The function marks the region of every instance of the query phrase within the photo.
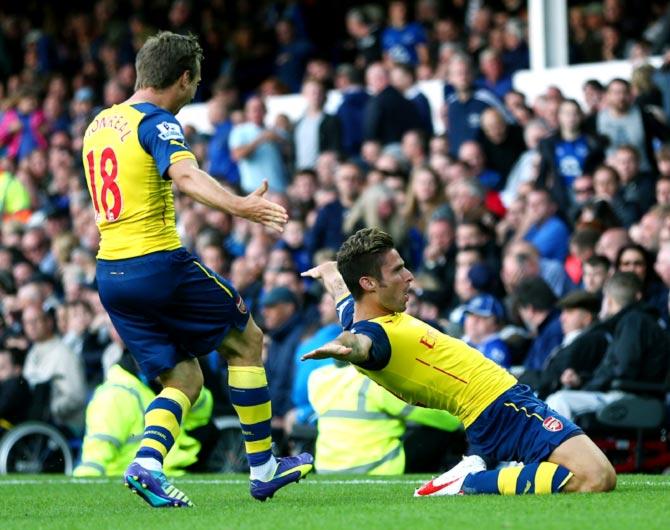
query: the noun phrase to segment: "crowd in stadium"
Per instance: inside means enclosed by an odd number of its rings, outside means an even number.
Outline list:
[[[670,1],[611,0],[591,3],[569,2],[570,63],[628,59],[635,65],[631,78],[583,84],[584,106],[552,86],[531,102],[512,85],[512,74],[529,67],[526,1],[517,0],[473,0],[359,3],[213,1],[99,0],[86,9],[45,7],[39,14],[17,6],[0,15],[0,299],[0,416],[8,425],[44,415],[76,437],[84,434],[86,409],[95,391],[119,366],[141,380],[100,302],[94,282],[99,235],[84,175],[81,147],[85,130],[98,110],[123,101],[134,91],[134,55],[147,37],[160,29],[199,35],[205,54],[197,101],[206,102],[213,133],[208,137],[187,126],[186,139],[204,169],[228,187],[249,194],[267,179],[270,199],[285,206],[291,217],[282,235],[198,204],[182,194],[176,198],[177,224],[184,245],[216,273],[230,279],[265,332],[265,360],[273,406],[273,428],[289,433],[333,407],[316,383],[331,387],[346,376],[309,378],[330,362],[299,363],[302,354],[336,337],[340,330],[334,301],[300,273],[333,257],[346,237],[360,228],[377,226],[391,234],[416,280],[408,312],[469,343],[519,377],[567,418],[589,408],[589,401],[569,403],[560,391],[579,388],[602,397],[615,377],[662,382],[669,368],[670,210],[670,54],[664,50],[670,30]],[[228,413],[223,361],[214,353],[202,361],[210,416]],[[301,92],[307,103],[304,115],[294,123],[281,113],[271,124],[266,121],[266,97]],[[438,112],[447,132],[435,135],[431,107],[415,83],[433,78],[444,82],[444,102]],[[324,112],[327,90],[340,90],[343,100],[334,115]],[[618,297],[601,304],[603,284],[611,278]],[[427,424],[454,430],[451,418],[428,419]],[[667,53],[660,69],[648,65],[647,57]],[[395,404],[391,415],[402,419],[402,409]],[[34,391],[48,381],[46,394]]]

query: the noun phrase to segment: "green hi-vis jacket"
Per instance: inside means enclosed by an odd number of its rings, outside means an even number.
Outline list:
[[[308,382],[309,399],[318,416],[318,431],[315,466],[319,473],[354,473],[384,475],[402,474],[405,466],[405,456],[401,437],[405,431],[405,422],[410,421],[450,431],[458,429],[461,423],[457,418],[445,411],[410,406],[359,372],[351,365],[340,367],[329,365],[313,371]]]
[[[118,365],[113,365],[109,371],[106,381],[97,388],[86,410],[86,433],[83,443],[81,462],[74,471],[74,476],[82,477],[93,476],[120,476],[133,459],[138,449],[144,429],[144,412],[155,396],[154,392],[139,379]],[[212,414],[213,400],[211,392],[204,387],[198,399],[183,420],[181,432],[164,461],[164,470],[171,475],[177,474],[186,467],[196,462],[201,445],[199,441],[188,435],[188,431],[207,424]]]

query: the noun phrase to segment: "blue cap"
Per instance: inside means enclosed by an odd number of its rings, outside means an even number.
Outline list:
[[[79,102],[88,101],[93,101],[94,97],[94,91],[89,87],[85,86],[80,88],[75,92],[74,96],[74,100]]]
[[[488,317],[494,316],[499,321],[503,319],[505,313],[503,305],[493,296],[486,294],[481,294],[470,300],[466,306],[465,313],[471,313],[479,316]]]
[[[296,295],[288,288],[283,286],[279,286],[272,289],[268,292],[264,294],[261,301],[261,305],[264,307],[276,305],[282,303],[291,303],[297,306],[298,302]]]

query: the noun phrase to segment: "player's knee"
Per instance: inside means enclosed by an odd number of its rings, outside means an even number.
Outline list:
[[[586,474],[583,478],[580,491],[587,492],[608,492],[614,490],[616,486],[617,479],[615,470],[609,462],[607,462]]]
[[[263,334],[260,328],[254,323],[252,323],[245,333],[245,342],[244,346],[240,352],[240,356],[249,361],[256,361],[260,362],[262,354],[263,342]]]

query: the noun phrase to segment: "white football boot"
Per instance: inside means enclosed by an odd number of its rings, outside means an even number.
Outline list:
[[[486,465],[483,459],[477,455],[463,457],[460,463],[436,478],[429,481],[413,492],[415,497],[457,495],[462,493],[462,485],[467,475],[486,470]]]

